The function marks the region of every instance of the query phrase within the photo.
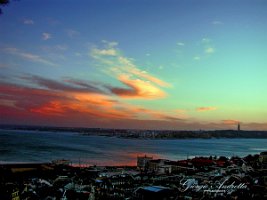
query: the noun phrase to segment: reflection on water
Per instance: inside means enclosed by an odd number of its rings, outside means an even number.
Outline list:
[[[266,150],[267,139],[192,139],[170,140],[152,140],[130,139],[126,139],[110,137],[84,136],[74,133],[64,133],[24,131],[12,131],[0,130],[0,161],[19,162],[45,162],[58,159],[70,159],[74,164],[83,163],[93,165],[136,165],[136,157],[146,154],[155,158],[163,158],[173,160],[185,159],[196,155],[203,156],[217,155],[230,156],[236,155],[239,156],[244,156],[248,154],[255,154],[260,152]]]

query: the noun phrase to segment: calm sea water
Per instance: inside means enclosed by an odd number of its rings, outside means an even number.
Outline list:
[[[136,165],[136,156],[147,155],[156,158],[163,158],[173,160],[185,159],[188,157],[198,156],[221,155],[229,157],[234,155],[241,156],[245,156],[249,154],[256,154],[267,150],[267,139],[205,139],[157,140],[125,139],[112,137],[92,136],[84,136],[76,133],[56,132],[16,131],[0,130],[0,162],[49,162],[58,159],[69,159],[74,163],[83,163],[91,165]]]

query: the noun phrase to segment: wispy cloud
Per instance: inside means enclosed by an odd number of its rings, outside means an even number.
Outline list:
[[[198,60],[202,59],[198,56],[193,57],[194,60]]]
[[[79,52],[75,52],[74,55],[78,57],[81,57],[83,55]]]
[[[160,98],[166,96],[165,92],[159,87],[169,87],[170,84],[152,75],[145,71],[139,69],[134,63],[133,59],[123,56],[121,52],[117,48],[117,42],[111,42],[103,41],[105,47],[100,49],[95,47],[91,49],[90,55],[94,58],[101,63],[105,65],[106,70],[116,78],[128,88],[120,87],[110,87],[110,89],[113,93],[126,98],[145,98],[143,99]]]
[[[53,66],[58,66],[54,63],[53,63],[50,61],[41,57],[41,56],[26,52],[24,52],[16,48],[6,48],[3,50],[7,53],[8,53],[19,56],[19,57],[23,58],[32,62],[37,62],[48,65]]]
[[[117,55],[117,51],[116,50],[111,48],[112,49],[95,49],[91,50],[93,51],[92,53],[93,55],[102,56],[115,56]]]
[[[212,40],[209,38],[203,38],[201,41],[202,44],[204,49],[204,53],[207,54],[213,54],[215,51],[215,49],[212,43]]]
[[[222,120],[223,124],[230,125],[236,125],[240,122],[238,120],[228,119],[226,120]]]
[[[211,47],[209,47],[205,49],[205,53],[210,54],[214,53],[215,51],[215,49]]]
[[[216,25],[222,25],[224,23],[221,21],[216,20],[211,22],[213,23],[211,24]]]
[[[59,50],[64,51],[68,49],[68,46],[66,45],[57,45],[56,44],[55,49]]]
[[[142,71],[136,68],[131,68],[133,69],[129,70],[130,73],[137,76],[137,77],[145,79],[149,81],[162,87],[170,87],[170,84],[156,77],[151,75],[146,71]]]
[[[72,29],[67,29],[69,30],[66,30],[67,35],[71,38],[75,37],[81,34],[80,33],[80,32],[77,31]]]
[[[165,67],[161,65],[157,68],[160,70],[163,70],[164,68]]]
[[[6,68],[10,65],[4,63],[0,63],[0,68]]]
[[[186,45],[182,42],[178,42],[177,45],[180,46],[184,46]]]
[[[58,45],[48,46],[42,46],[42,50],[49,52],[54,51],[58,51],[56,52],[61,51],[66,51],[68,48],[68,46],[63,44],[56,44]]]
[[[29,25],[33,25],[34,23],[35,22],[31,19],[24,19],[23,22],[24,24]]]
[[[98,85],[92,83],[83,81],[70,79],[66,79],[62,81],[57,81],[41,77],[42,76],[37,76],[25,75],[27,76],[22,76],[21,79],[23,79],[32,83],[38,84],[37,85],[47,89],[60,91],[67,92],[87,93],[97,93],[101,94],[105,92],[104,91],[93,85]]]
[[[15,101],[13,100],[7,100],[4,99],[0,100],[0,106],[11,107],[16,108]]]
[[[210,44],[211,40],[212,39],[206,38],[202,38],[201,42],[205,44]]]
[[[47,40],[52,38],[52,35],[49,33],[46,32],[42,33],[42,38],[43,40]]]
[[[187,119],[188,117],[187,111],[182,109],[176,109],[175,111],[174,109],[174,114],[175,112],[178,117],[179,115],[179,118],[183,119]]]
[[[130,79],[129,76],[125,75],[121,75],[117,78],[125,85],[129,87],[128,88],[110,87],[109,87],[111,92],[119,96],[127,98],[136,98],[149,99],[153,99],[162,98],[166,96],[165,92],[164,92],[152,84],[146,81],[138,79]]]
[[[200,107],[195,109],[199,112],[203,112],[208,111],[217,110],[217,108],[215,107]]]

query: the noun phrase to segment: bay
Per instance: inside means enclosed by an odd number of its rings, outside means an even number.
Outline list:
[[[181,139],[177,140],[171,139],[158,140],[148,139],[129,139],[112,137],[98,136],[85,136],[77,133],[63,132],[41,132],[37,131],[7,130],[0,130],[0,162],[4,163],[9,162],[49,162],[53,160],[63,159],[67,159],[71,160],[73,164],[81,163],[85,165],[136,165],[136,160],[137,156],[153,156],[154,159],[160,158],[174,160],[179,160],[189,158],[196,156],[227,156],[225,157],[238,156],[242,157],[250,154],[258,154],[263,151],[267,151],[267,139],[228,139],[224,138],[218,139]]]

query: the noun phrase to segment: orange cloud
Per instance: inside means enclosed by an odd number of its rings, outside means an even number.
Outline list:
[[[147,109],[142,107],[129,104],[117,100],[111,99],[107,95],[93,94],[84,94],[68,93],[69,98],[65,100],[53,100],[43,104],[30,108],[30,112],[35,113],[42,115],[46,115],[58,117],[65,117],[69,116],[73,117],[77,114],[82,115],[84,120],[93,118],[97,118],[103,120],[148,120],[171,121],[184,120],[185,118],[178,113],[169,113],[164,111],[154,110]]]
[[[120,75],[118,78],[121,82],[129,87],[130,88],[126,88],[110,87],[110,91],[115,94],[121,97],[128,98],[136,98],[151,99],[155,99],[162,98],[166,96],[165,92],[160,89],[152,84],[150,82],[139,79],[130,79],[128,75]]]
[[[232,127],[238,124],[239,120],[229,119],[223,120],[219,122],[202,123],[198,121],[194,121],[183,116],[184,110],[179,110],[169,111],[165,110],[149,109],[145,107],[133,105],[121,100],[118,97],[109,95],[106,93],[98,93],[88,85],[83,82],[75,82],[75,85],[79,85],[83,88],[73,88],[74,85],[61,85],[58,83],[46,80],[45,83],[38,81],[38,86],[46,86],[47,89],[42,89],[39,87],[34,88],[27,86],[23,86],[0,81],[0,111],[1,115],[0,120],[0,124],[17,124],[40,125],[63,126],[74,126],[116,128],[129,128],[152,129],[184,129],[193,130],[225,129],[225,127]],[[267,123],[242,122],[242,130],[266,130]]]
[[[94,82],[73,79],[59,80],[48,79],[44,77],[27,75],[19,78],[27,84],[23,86],[5,82],[0,82],[0,93],[3,94],[0,98],[1,111],[5,111],[10,113],[10,119],[6,118],[7,121],[20,117],[27,116],[29,121],[45,123],[66,124],[89,124],[100,123],[101,127],[104,120],[106,124],[114,124],[118,121],[125,120],[129,124],[133,119],[137,123],[142,120],[170,121],[181,120],[180,114],[173,112],[156,110],[129,104],[120,98],[151,99],[165,98],[166,94],[158,85],[166,85],[168,84],[143,72],[136,68],[130,75],[118,73],[117,79],[126,87],[113,87],[100,83],[95,84]],[[139,79],[137,75],[141,75]],[[28,83],[31,83],[30,88]]]
[[[74,93],[72,94],[74,98],[74,99],[78,100],[77,101],[85,103],[90,104],[97,106],[101,106],[110,107],[115,105],[116,101],[116,100],[111,99],[106,95],[97,94],[93,94],[87,93],[89,94],[83,93]]]
[[[105,48],[99,49],[94,47],[91,51],[91,56],[96,59],[99,63],[104,64],[105,69],[104,71],[118,79],[121,82],[130,88],[121,88],[111,87],[109,88],[111,92],[121,97],[128,98],[142,98],[147,99],[162,98],[166,96],[165,91],[164,93],[160,87],[170,87],[170,84],[152,75],[145,71],[140,70],[134,63],[133,59],[123,56],[121,52],[117,48],[113,48],[118,44],[116,43],[109,43],[105,40]]]
[[[38,106],[40,107],[30,109],[31,112],[38,113],[43,115],[60,116],[66,116],[73,117],[71,116],[77,113],[78,113],[82,116],[89,119],[92,117],[96,118],[107,119],[109,119],[130,118],[131,116],[127,113],[120,112],[113,109],[105,109],[104,110],[102,106],[95,106],[87,104],[82,103],[84,102],[75,103],[69,102],[51,101],[44,105]]]
[[[60,101],[52,101],[40,107],[36,108],[29,109],[31,110],[29,111],[33,112],[45,115],[55,115],[60,116],[64,115],[65,111],[67,107],[63,105],[62,104]]]
[[[148,80],[151,81],[151,82],[163,87],[170,87],[170,84],[159,79],[151,75],[150,75],[145,71],[141,71],[137,69],[132,69],[129,71],[133,74]]]
[[[230,125],[235,125],[239,123],[239,121],[237,120],[233,120],[229,119],[231,120],[222,120],[223,124]]]
[[[187,111],[186,110],[178,109],[177,109],[173,112],[177,115],[176,116],[182,119],[187,119],[188,118]]]
[[[199,112],[203,112],[208,111],[217,110],[217,108],[215,107],[200,107],[195,109]]]
[[[167,121],[171,121],[184,120],[187,118],[185,117],[179,113],[165,111],[155,110],[146,109],[141,107],[132,107],[130,111],[137,114],[138,118],[143,120],[146,119],[154,120]]]
[[[157,112],[153,113],[155,114],[151,113],[154,115],[152,115],[154,119],[168,121],[170,121],[183,120],[183,119],[177,116],[168,115],[163,113]]]

